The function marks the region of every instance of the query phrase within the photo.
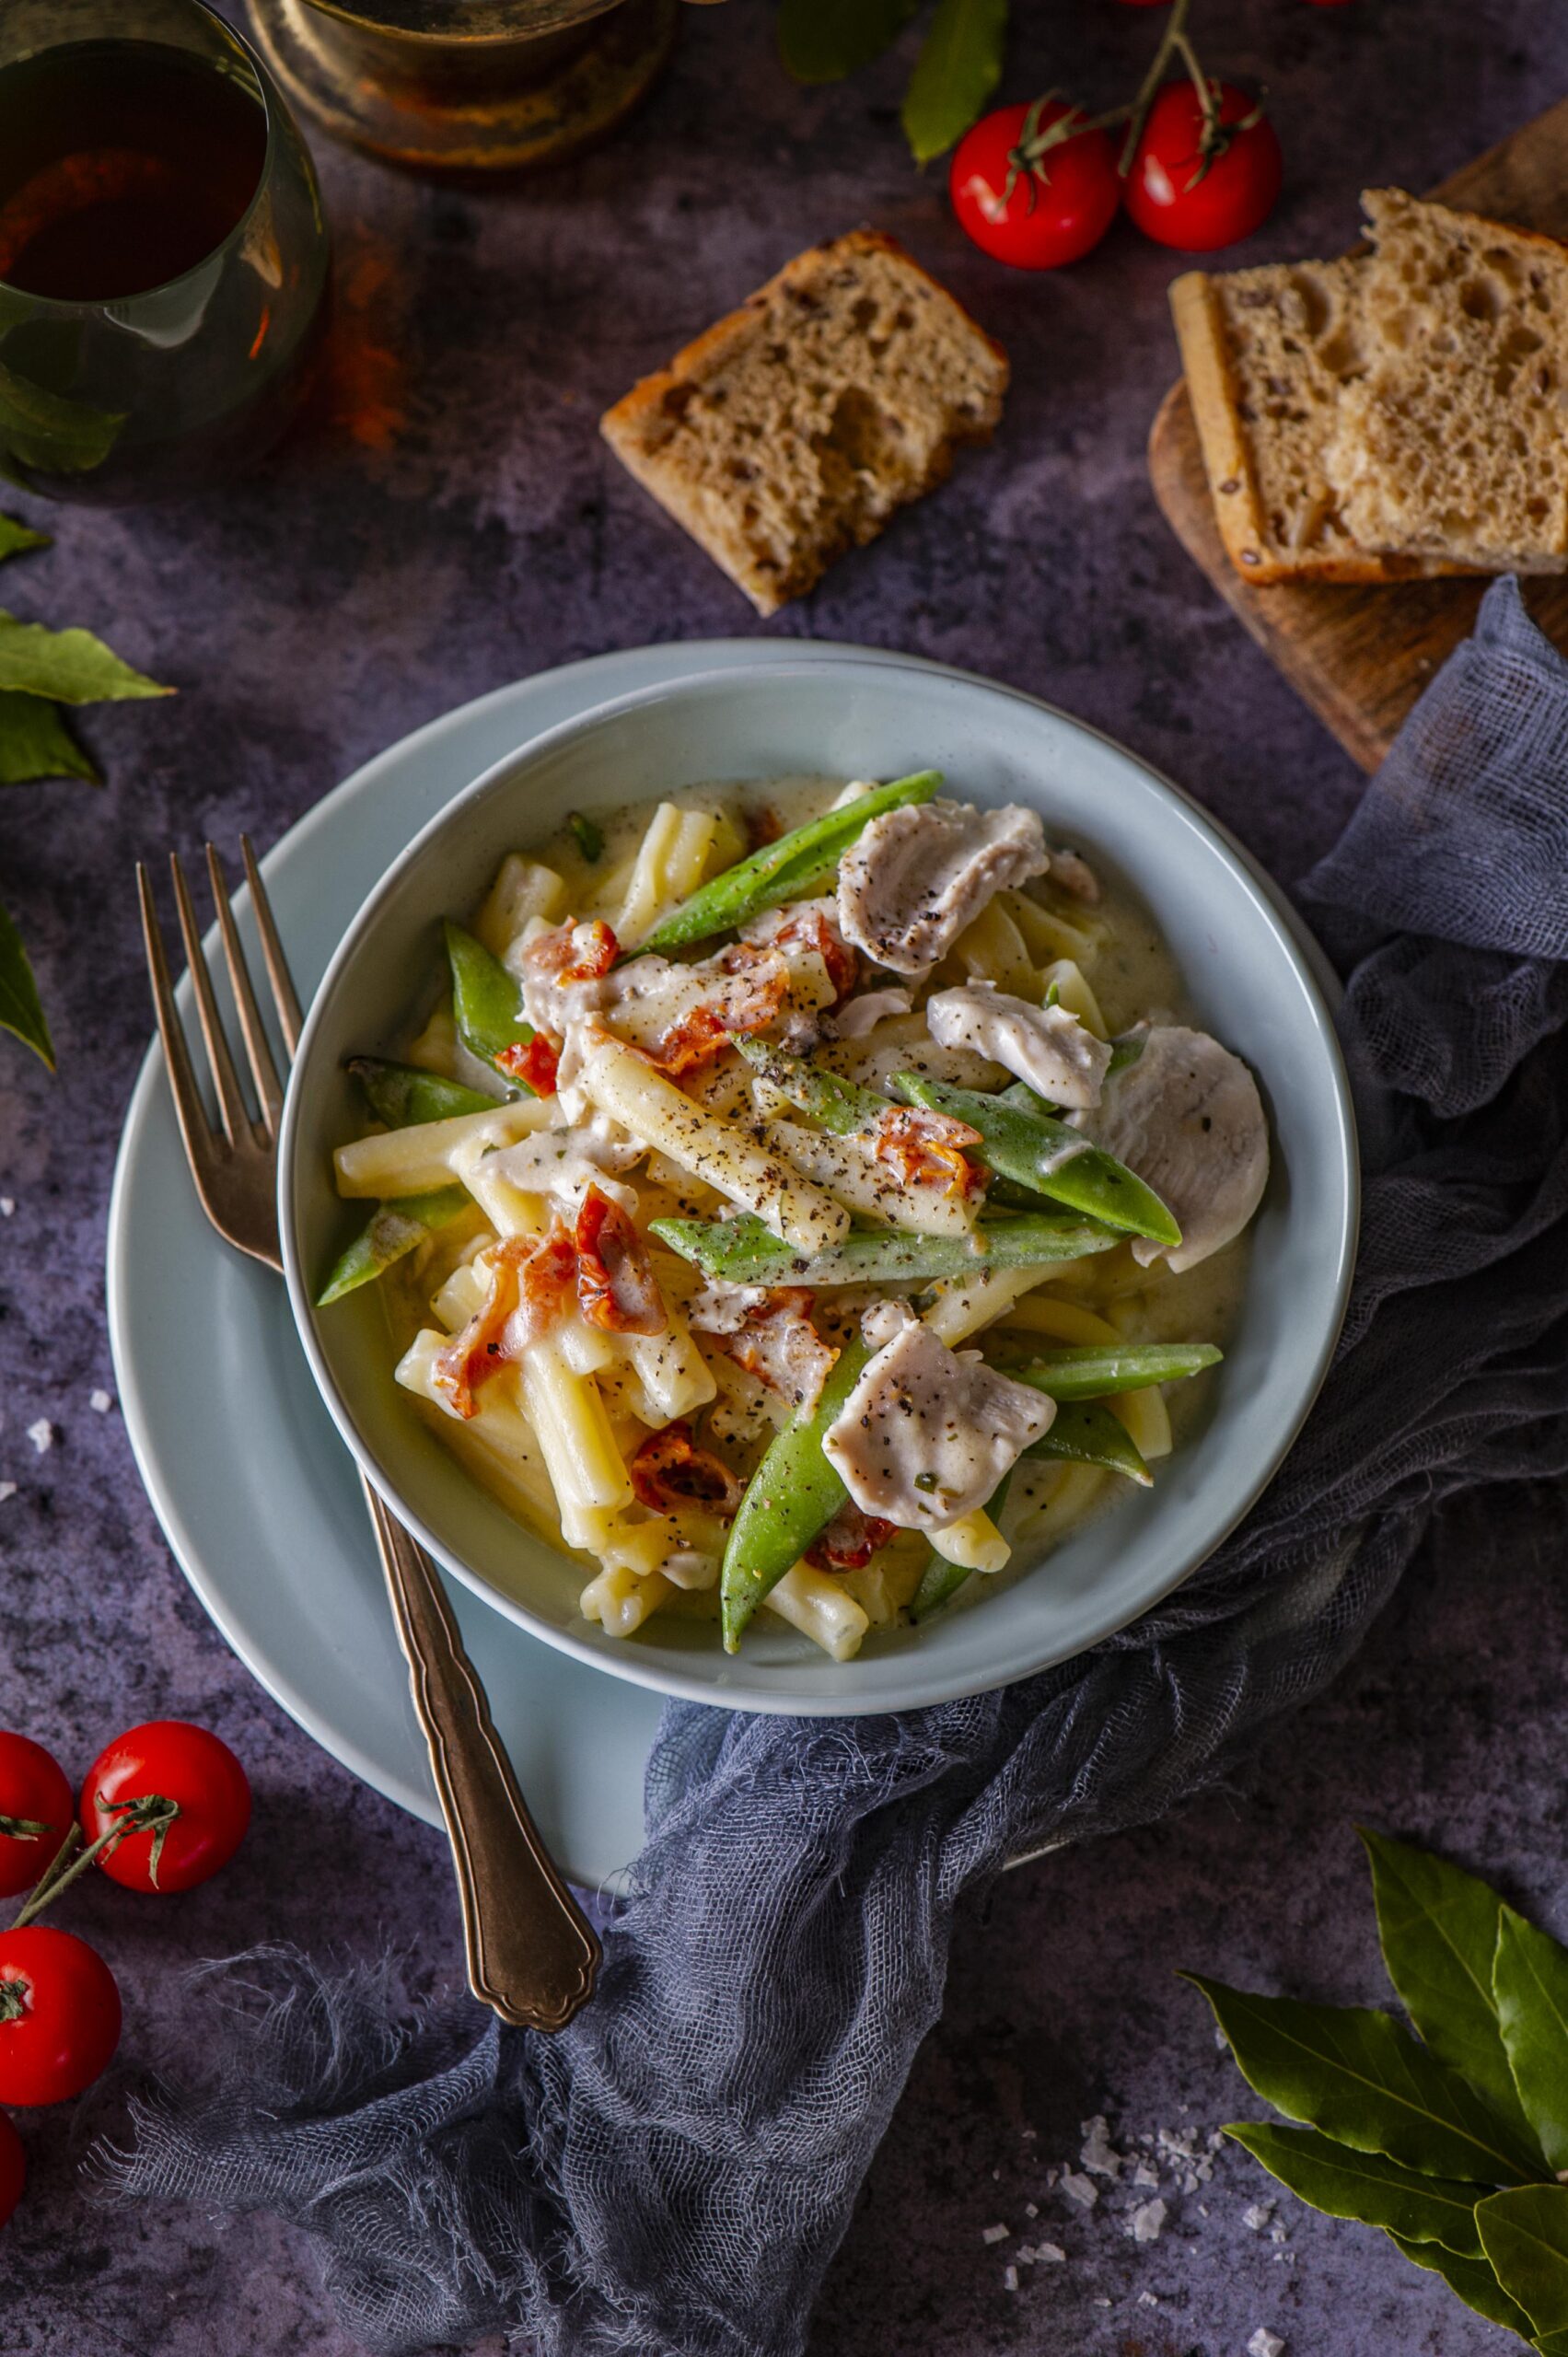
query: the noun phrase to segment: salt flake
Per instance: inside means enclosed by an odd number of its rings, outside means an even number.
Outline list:
[[[1016,2293],[1018,2288],[1019,2279],[1016,2266],[1009,2264],[1004,2270],[1003,2279],[1004,2288],[1010,2293]]]
[[[1010,2230],[1005,2223],[998,2223],[981,2229],[981,2242],[988,2246],[993,2245],[1008,2238]]]
[[[1266,2328],[1259,2327],[1247,2344],[1248,2357],[1281,2357],[1286,2346],[1284,2340]]]
[[[1144,2290],[1138,2294],[1138,2304],[1150,2307],[1157,2307],[1159,2304],[1158,2297],[1151,2292]]]
[[[1032,2247],[1035,2259],[1039,2263],[1060,2264],[1065,2263],[1066,2254],[1063,2247],[1050,2242],[1043,2242]]]
[[[47,1452],[53,1444],[53,1427],[47,1418],[40,1418],[27,1428],[27,1436],[40,1456]]]
[[[1120,2178],[1123,2158],[1109,2145],[1107,2121],[1104,2115],[1097,2115],[1091,2119],[1081,2122],[1081,2132],[1085,2139],[1080,2156],[1083,2168],[1113,2180]]]
[[[1151,2243],[1158,2239],[1167,2219],[1167,2208],[1163,2200],[1156,2198],[1141,2205],[1132,2212],[1129,2224],[1129,2231],[1134,2240],[1141,2244]]]
[[[1032,2201],[1025,2204],[1024,2214],[1031,2220],[1039,2216],[1039,2206]]]
[[[108,1391],[101,1388],[96,1388],[91,1391],[89,1398],[89,1405],[92,1411],[99,1414],[108,1414],[112,1405],[111,1396]]]
[[[0,1503],[4,1503],[17,1492],[17,1484],[12,1480],[2,1480],[0,1484]]]
[[[0,1198],[0,1215],[8,1218],[14,1215],[16,1209],[15,1199],[6,1196]]]
[[[1253,2202],[1243,2212],[1243,2223],[1253,2232],[1260,2232],[1269,2225],[1276,2205],[1272,2200]]]
[[[1098,2199],[1098,2190],[1090,2178],[1086,2175],[1063,2168],[1061,2177],[1062,2188],[1071,2200],[1086,2209],[1094,2207]]]
[[[1135,2186],[1146,2188],[1156,2188],[1159,2183],[1158,2173],[1146,2163],[1140,2161],[1133,2172],[1132,2182]]]

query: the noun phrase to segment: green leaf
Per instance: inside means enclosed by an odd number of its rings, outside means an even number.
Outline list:
[[[0,785],[75,775],[98,784],[101,780],[90,759],[70,735],[58,706],[41,697],[19,691],[0,694]]]
[[[940,0],[908,86],[902,108],[902,123],[915,159],[923,165],[949,148],[975,121],[1001,77],[1008,0]]]
[[[1568,1950],[1504,1905],[1502,1910],[1493,1976],[1502,2036],[1517,2094],[1551,2167],[1558,2173],[1568,2169]]]
[[[1383,2012],[1359,2008],[1337,2008],[1244,1992],[1189,1973],[1185,1975],[1208,1999],[1248,2084],[1280,2110],[1358,2151],[1376,2151],[1431,2177],[1489,2183],[1527,2180],[1539,2166],[1469,2087]]]
[[[130,668],[91,632],[77,628],[56,632],[38,623],[25,623],[0,610],[0,691],[25,691],[73,705],[100,701],[158,697],[173,692]]]
[[[1388,2237],[1406,2258],[1417,2266],[1439,2273],[1460,2300],[1478,2314],[1529,2340],[1531,2325],[1527,2315],[1501,2286],[1489,2262],[1460,2257],[1436,2243],[1410,2240],[1391,2232]]]
[[[1269,2173],[1316,2210],[1394,2232],[1405,2239],[1439,2242],[1458,2255],[1481,2259],[1483,2256],[1474,2206],[1491,2189],[1423,2175],[1403,2167],[1381,2154],[1353,2151],[1311,2129],[1285,2129],[1269,2121],[1228,2124],[1223,2131],[1249,2150]]]
[[[109,456],[125,421],[125,414],[102,412],[62,395],[49,391],[0,364],[0,470],[14,477],[17,468],[56,473],[90,473]],[[8,324],[4,312],[10,307],[0,305],[0,329]]]
[[[54,1052],[33,973],[20,935],[4,906],[0,904],[0,1028],[9,1031],[36,1052],[52,1072],[54,1068]]]
[[[1510,2072],[1492,1984],[1503,1901],[1489,1884],[1424,1850],[1360,1827],[1371,1870],[1381,1947],[1388,1975],[1423,2039],[1439,2060],[1469,2080],[1531,2152],[1536,2141]]]
[[[17,519],[0,514],[0,561],[36,549],[51,546],[50,536],[38,532]]]
[[[889,46],[914,13],[919,0],[783,0],[777,29],[781,60],[794,78],[807,85],[839,80],[868,64]]]
[[[1504,2293],[1524,2309],[1538,2334],[1568,2333],[1568,2186],[1535,2185],[1493,2195],[1478,2206],[1476,2217],[1486,2255]]]

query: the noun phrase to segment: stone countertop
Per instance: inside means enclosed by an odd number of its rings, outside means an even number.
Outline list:
[[[1203,799],[1288,885],[1336,834],[1360,781],[1180,554],[1147,489],[1143,440],[1176,361],[1163,296],[1176,261],[1121,226],[1084,266],[1039,280],[1004,273],[969,248],[900,146],[894,62],[839,89],[794,90],[772,61],[770,9],[692,9],[676,63],[652,105],[611,147],[543,180],[477,192],[427,185],[316,143],[340,258],[338,310],[323,394],[264,470],[217,496],[164,510],[103,515],[6,499],[58,536],[54,550],[6,569],[4,602],[24,615],[98,626],[180,700],[91,714],[85,726],[110,784],[7,789],[2,887],[32,946],[61,1057],[58,1079],[0,1047],[0,1724],[31,1730],[75,1772],[121,1725],[166,1712],[214,1725],[245,1759],[257,1790],[254,1832],[218,1881],[167,1904],[84,1887],[68,1920],[108,1952],[122,1982],[128,2058],[180,2053],[181,1967],[264,1939],[411,1955],[416,1982],[460,1975],[459,1926],[442,1841],[358,1786],[273,1707],[226,1648],[176,1571],[139,1489],[119,1417],[89,1396],[111,1386],[100,1271],[114,1144],[149,1023],[129,884],[132,861],[249,828],[264,846],[368,754],[453,704],[536,668],[647,639],[765,633],[902,647],[1016,682],[1115,734]],[[1075,2351],[1090,2357],[1237,2357],[1264,2326],[1296,2357],[1479,2356],[1512,2344],[1370,2235],[1279,2200],[1238,2150],[1208,2151],[1209,2133],[1249,2102],[1175,1966],[1342,2001],[1376,2001],[1381,1987],[1353,1820],[1441,1842],[1568,1932],[1558,1716],[1565,1620],[1559,1498],[1462,1504],[1444,1521],[1351,1672],[1268,1744],[1246,1789],[1161,1826],[1021,1870],[959,1928],[945,2023],[927,2043],[826,2289],[812,2348],[823,2357]],[[602,407],[804,244],[865,219],[900,234],[1011,349],[1016,384],[996,446],[768,626],[621,473],[593,431]],[[1281,208],[1237,261],[1336,250],[1351,238],[1362,181],[1425,186],[1549,103],[1568,85],[1568,17],[1528,0],[1207,1],[1198,17],[1210,67],[1269,84],[1288,163]],[[33,2183],[4,2241],[6,2357],[350,2357],[306,2251],[269,2221],[104,2207],[77,2172],[93,2102],[21,2118]],[[1020,97],[1062,81],[1102,105],[1131,86],[1151,19],[1102,0],[1020,3],[1006,88]],[[1086,2211],[1049,2184],[1099,2113],[1130,2165]],[[1134,2240],[1127,2213],[1156,2192],[1167,2212],[1157,2242]],[[1170,2150],[1194,2129],[1201,2170]],[[1020,2243],[1066,2253],[1018,2264]]]

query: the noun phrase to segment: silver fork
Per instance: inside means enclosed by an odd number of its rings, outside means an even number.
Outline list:
[[[452,1851],[461,1902],[470,1987],[505,2021],[548,2030],[563,2026],[590,1996],[600,1956],[600,1945],[552,1861],[529,1816],[436,1568],[366,1480],[365,1493]],[[175,1001],[148,871],[137,864],[141,915],[153,997],[186,1155],[203,1207],[215,1228],[236,1248],[282,1272],[276,1203],[277,1131],[284,1096],[216,853],[209,842],[204,853],[227,970],[258,1106],[251,1113],[220,1017],[182,864],[176,853],[170,862],[181,934],[218,1109],[217,1126],[209,1120]],[[299,1004],[250,840],[241,835],[242,855],[273,1000],[288,1062],[302,1027]]]

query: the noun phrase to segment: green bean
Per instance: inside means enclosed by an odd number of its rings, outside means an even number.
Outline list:
[[[415,1066],[368,1057],[348,1059],[347,1068],[361,1086],[374,1116],[392,1130],[485,1109],[499,1101],[494,1097]]]
[[[735,1654],[743,1630],[764,1597],[805,1553],[848,1498],[846,1487],[821,1445],[872,1353],[858,1336],[844,1345],[811,1415],[795,1414],[775,1437],[752,1476],[730,1531],[719,1581],[724,1649]]]
[[[523,1016],[520,985],[507,969],[473,935],[453,921],[447,920],[445,934],[453,989],[453,1011],[458,1033],[465,1048],[481,1061],[495,1066],[498,1056],[508,1047],[528,1045],[535,1033]],[[535,1093],[513,1074],[504,1074],[510,1086],[526,1096]]]
[[[864,1134],[874,1127],[878,1116],[889,1109],[887,1098],[826,1070],[817,1071],[800,1058],[769,1042],[736,1038],[732,1045],[771,1087],[830,1132],[839,1135]]]
[[[768,909],[812,894],[831,879],[845,852],[873,819],[891,810],[931,799],[943,781],[941,772],[928,771],[886,784],[789,832],[712,878],[660,924],[640,946],[643,953],[665,954],[734,928]]]
[[[759,1219],[749,1213],[726,1221],[668,1219],[650,1222],[650,1231],[707,1275],[742,1283],[828,1285],[869,1283],[926,1283],[947,1277],[975,1278],[994,1268],[1042,1267],[1107,1250],[1120,1240],[1114,1232],[1098,1222],[1050,1213],[981,1221],[970,1236],[930,1237],[898,1231],[853,1230],[838,1244],[815,1256],[797,1255]]]
[[[1118,1343],[1063,1347],[1047,1355],[1037,1355],[1022,1363],[1005,1364],[1005,1372],[1013,1378],[1040,1390],[1061,1402],[1094,1399],[1189,1377],[1221,1362],[1223,1352],[1211,1344],[1122,1345]]]
[[[1115,1415],[1096,1399],[1062,1399],[1049,1433],[1023,1451],[1026,1457],[1098,1467],[1122,1475],[1144,1487],[1152,1486],[1153,1478],[1138,1448]]]
[[[456,1185],[377,1204],[366,1226],[338,1260],[318,1298],[318,1306],[326,1306],[366,1283],[377,1279],[390,1266],[472,1207],[472,1200],[464,1187]]]
[[[947,1604],[973,1574],[969,1567],[951,1562],[933,1550],[909,1608],[912,1619],[918,1624]]]
[[[957,1117],[980,1132],[981,1144],[975,1151],[1000,1177],[1101,1220],[1111,1226],[1174,1246],[1180,1242],[1180,1229],[1165,1204],[1138,1177],[1113,1157],[1086,1142],[1081,1132],[1066,1123],[977,1091],[954,1087],[906,1072],[894,1076],[890,1086],[906,1101]]]
[[[603,854],[605,841],[602,831],[594,820],[582,812],[574,810],[567,815],[566,826],[580,854],[587,864],[596,865]]]

